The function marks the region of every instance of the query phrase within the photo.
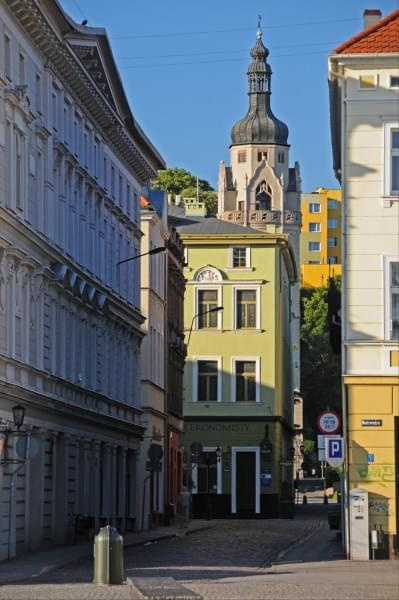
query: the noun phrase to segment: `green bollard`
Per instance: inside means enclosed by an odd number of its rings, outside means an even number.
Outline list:
[[[122,584],[123,578],[123,539],[116,528],[108,526],[101,528],[94,541],[94,574],[93,583],[99,585],[118,585]]]

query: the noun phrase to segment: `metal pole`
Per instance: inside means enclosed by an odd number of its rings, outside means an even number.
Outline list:
[[[144,529],[144,521],[145,505],[146,485],[146,483],[150,477],[150,475],[149,475],[144,479],[143,486],[143,490],[142,509],[142,514],[141,529],[141,533]]]

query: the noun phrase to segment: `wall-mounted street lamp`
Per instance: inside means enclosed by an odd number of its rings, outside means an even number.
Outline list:
[[[196,318],[209,313],[213,313],[218,312],[225,309],[224,308],[223,306],[218,306],[208,310],[198,313],[193,316],[189,332],[189,334],[187,342],[187,347],[189,344],[194,324]]]
[[[21,405],[17,405],[12,408],[14,424],[17,429],[18,432],[23,425],[25,416],[25,407]]]
[[[132,260],[135,260],[143,256],[150,255],[154,255],[166,251],[166,249],[168,248],[160,246],[162,247],[158,247],[154,248],[147,252],[127,258],[117,262],[116,265],[117,266]]]

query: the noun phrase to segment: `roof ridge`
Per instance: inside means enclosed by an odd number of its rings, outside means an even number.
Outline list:
[[[337,54],[342,52],[347,48],[351,46],[357,42],[367,37],[382,27],[386,25],[391,21],[399,17],[399,9],[397,9],[380,19],[363,30],[360,33],[356,34],[338,46],[333,50],[333,54]]]

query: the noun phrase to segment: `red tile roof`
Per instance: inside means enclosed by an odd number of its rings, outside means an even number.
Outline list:
[[[377,21],[358,34],[352,37],[337,47],[333,52],[334,54],[371,53],[399,53],[399,8],[382,19]]]

